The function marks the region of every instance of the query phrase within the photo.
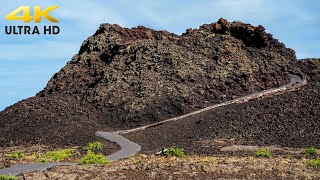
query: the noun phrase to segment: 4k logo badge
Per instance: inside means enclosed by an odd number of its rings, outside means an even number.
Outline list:
[[[21,6],[19,7],[10,13],[6,16],[6,20],[12,21],[17,20],[17,21],[20,20],[25,22],[26,23],[30,23],[32,19],[36,23],[40,23],[42,17],[53,23],[58,23],[59,21],[48,14],[52,11],[58,8],[58,6],[51,6],[43,10],[42,11],[40,6],[35,6],[34,9],[34,16],[31,16],[30,7],[31,6]],[[18,16],[19,12],[20,14],[22,11],[23,15],[22,16]]]
[[[25,24],[33,22],[36,23],[41,23],[43,19],[47,20],[51,23],[59,23],[59,21],[51,15],[49,14],[51,13],[59,7],[57,6],[51,6],[47,8],[43,9],[39,6],[35,6],[32,8],[29,6],[21,6],[6,15],[6,20],[9,21],[19,21]],[[17,25],[15,26],[5,26],[5,34],[10,35],[38,35],[42,34],[47,35],[56,35],[60,33],[60,27],[58,26],[40,26],[36,25],[32,26],[24,25]]]

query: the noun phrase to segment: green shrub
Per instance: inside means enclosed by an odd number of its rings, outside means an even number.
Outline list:
[[[185,157],[185,153],[184,153],[183,149],[177,148],[168,148],[170,149],[166,149],[162,151],[162,153],[164,156],[173,157]]]
[[[308,160],[307,163],[308,166],[315,168],[319,168],[320,166],[320,157],[319,157],[316,159]]]
[[[101,142],[95,141],[97,142],[92,142],[87,144],[83,149],[87,151],[98,151],[103,149],[103,144]]]
[[[10,175],[1,175],[0,173],[0,180],[15,180],[18,178],[16,176]]]
[[[258,149],[253,152],[254,155],[258,157],[262,157],[271,158],[272,156],[269,150],[265,148],[261,149]]]
[[[48,163],[49,162],[48,159],[38,159],[34,162],[41,163]]]
[[[44,155],[44,158],[49,159],[51,159],[55,161],[61,161],[65,159],[74,155],[75,150],[73,149],[63,149],[65,150],[61,150],[48,152]]]
[[[5,157],[10,157],[8,158],[16,159],[23,158],[25,156],[24,153],[23,153],[19,151],[17,152],[15,152],[11,154],[5,154]]]
[[[96,154],[93,152],[89,150],[85,156],[77,163],[80,165],[86,165],[95,164],[106,165],[110,163],[102,154]]]
[[[314,147],[308,147],[310,148],[305,148],[304,152],[305,152],[306,155],[310,156],[314,156],[318,154],[317,149]]]

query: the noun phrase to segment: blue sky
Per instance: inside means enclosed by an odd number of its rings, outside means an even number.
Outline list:
[[[0,110],[18,101],[34,95],[39,91],[43,89],[52,75],[63,67],[79,49],[82,43],[86,38],[94,33],[101,23],[113,23],[128,27],[142,25],[159,30],[164,29],[179,34],[183,33],[188,27],[195,28],[202,24],[217,21],[221,16],[231,21],[238,20],[255,25],[262,25],[278,39],[297,52],[297,58],[320,57],[320,10],[320,1],[316,0],[204,0],[157,0],[136,0],[132,1],[126,0],[2,0],[0,10]],[[21,25],[21,23],[5,21],[5,15],[22,5],[39,5],[43,8],[58,4],[59,8],[50,14],[60,21],[61,34],[55,36],[10,36],[4,35],[4,25]],[[41,26],[47,24],[44,20]]]

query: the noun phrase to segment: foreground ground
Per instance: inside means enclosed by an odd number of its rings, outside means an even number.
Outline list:
[[[231,179],[265,179],[269,178],[274,179],[320,179],[320,174],[319,169],[308,166],[308,160],[317,158],[317,155],[311,156],[305,154],[304,149],[292,148],[285,148],[270,146],[264,148],[269,149],[272,155],[270,158],[264,158],[258,157],[252,152],[263,147],[250,146],[242,146],[235,145],[223,147],[213,155],[207,156],[201,156],[193,154],[187,154],[187,156],[182,158],[160,156],[140,154],[125,160],[118,161],[104,166],[99,165],[87,166],[63,167],[56,167],[52,168],[47,171],[38,171],[21,174],[17,179],[31,180],[35,179],[39,180],[50,179],[64,179],[68,180],[95,179],[95,180],[102,179],[214,179],[218,178]],[[2,149],[0,156],[0,162],[1,166],[18,163],[29,163],[33,161],[30,154],[37,155],[33,152],[43,153],[47,152],[46,147],[42,146],[36,146],[26,149],[21,147]],[[3,154],[16,152],[18,149],[26,154],[25,157],[17,160],[6,158]],[[74,156],[66,160],[70,162],[75,162],[81,157],[81,152],[76,152]],[[105,151],[110,151],[110,148],[105,148]]]
[[[266,158],[246,157],[216,157],[210,156],[204,157],[194,156],[183,158],[171,158],[140,155],[129,159],[113,163],[111,165],[103,167],[104,166],[60,167],[55,167],[46,172],[36,172],[23,174],[17,179],[22,179],[29,180],[36,179],[40,180],[45,179],[66,179],[70,180],[75,179],[155,179],[209,179],[222,178],[229,179],[233,178],[242,179],[296,179],[320,179],[320,174],[317,170],[308,168],[305,159],[287,159],[279,157],[270,159]]]

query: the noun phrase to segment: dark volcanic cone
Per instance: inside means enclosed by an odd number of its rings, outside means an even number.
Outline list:
[[[33,97],[15,104],[0,113],[0,145],[23,143],[34,143],[38,142],[57,145],[80,144],[93,139],[95,130],[125,129],[162,120],[179,115],[213,104],[247,94],[287,83],[288,79],[287,73],[296,58],[293,50],[288,49],[269,34],[265,32],[262,26],[256,27],[238,22],[230,23],[221,18],[217,23],[203,25],[198,29],[189,29],[183,34],[179,36],[165,31],[157,31],[140,26],[132,29],[124,28],[117,25],[103,24],[94,35],[88,38],[82,45],[78,54],[74,56],[70,62],[56,74],[52,77],[45,89]]]

